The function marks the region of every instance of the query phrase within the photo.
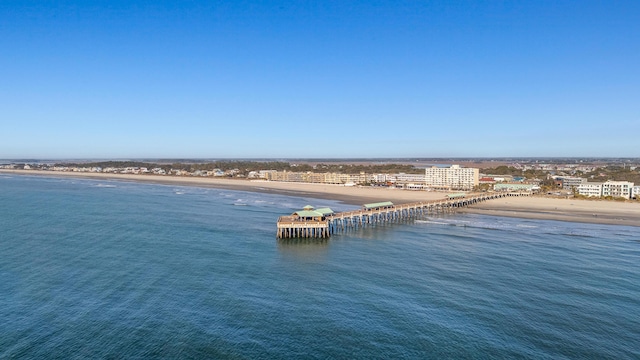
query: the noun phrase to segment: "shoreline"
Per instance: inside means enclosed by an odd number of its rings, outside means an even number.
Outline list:
[[[0,169],[0,174],[11,174],[19,176],[37,176],[57,178],[75,178],[97,180],[119,181],[167,185],[213,188],[284,195],[298,197],[308,197],[320,199],[339,201],[348,205],[361,206],[366,203],[385,201],[391,201],[397,204],[444,199],[447,193],[403,190],[397,189],[346,186],[327,184],[280,182],[271,182],[264,180],[233,179],[201,177],[188,177],[153,175],[97,173],[58,172],[35,170],[16,170]]]
[[[391,201],[397,204],[419,201],[426,201],[444,199],[447,193],[353,186],[349,187],[327,184],[272,182],[261,180],[245,180],[148,175],[59,172],[28,170],[16,170],[0,169],[0,174],[23,176],[39,176],[57,178],[75,178],[182,186],[209,188],[276,194],[297,197],[305,197],[339,201],[348,205],[360,206],[365,203],[384,201]],[[550,220],[586,223],[632,226],[640,226],[640,203],[590,200],[549,198],[533,196],[496,199],[464,208],[457,212],[473,214],[541,220]]]
[[[520,198],[514,197],[493,200],[463,208],[460,212],[464,213],[541,220],[549,220],[584,223],[631,226],[640,227],[640,202],[635,203],[576,199],[567,199],[536,197],[526,197]]]

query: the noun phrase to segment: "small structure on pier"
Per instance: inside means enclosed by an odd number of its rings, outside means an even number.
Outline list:
[[[323,208],[315,209],[312,205],[307,205],[302,210],[295,212],[291,215],[295,220],[302,221],[319,221],[326,220],[326,217],[334,214],[334,211],[329,208]]]
[[[385,201],[387,202],[381,202],[366,204],[363,205],[363,210],[375,210],[390,209],[394,207],[393,203],[389,201]]]
[[[291,215],[295,221],[320,221],[325,220],[325,216],[323,213],[316,211],[311,205],[307,205],[301,210],[295,212]]]

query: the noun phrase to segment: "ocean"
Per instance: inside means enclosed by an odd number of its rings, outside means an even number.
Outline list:
[[[640,359],[640,227],[630,227],[507,218],[467,214],[450,214],[339,234],[328,240],[276,240],[276,219],[309,204],[341,211],[355,208],[335,201],[226,190],[107,181],[0,175],[0,358],[75,359],[100,358],[327,359],[489,359],[510,358],[555,359]]]

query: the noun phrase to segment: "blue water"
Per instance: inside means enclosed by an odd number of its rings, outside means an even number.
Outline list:
[[[625,359],[640,358],[640,228],[454,214],[334,236],[328,241],[275,241],[275,219],[309,204],[343,210],[354,208],[337,202],[247,192],[116,182],[0,175],[0,358],[337,358],[378,359],[472,358]]]

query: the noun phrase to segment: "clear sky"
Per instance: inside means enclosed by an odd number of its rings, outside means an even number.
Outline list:
[[[50,1],[4,0],[0,2],[0,158],[112,158],[347,157],[640,156],[640,1],[221,1]]]

